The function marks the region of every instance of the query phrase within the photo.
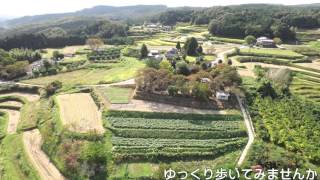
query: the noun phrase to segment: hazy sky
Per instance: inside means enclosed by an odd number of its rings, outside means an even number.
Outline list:
[[[294,4],[298,4],[319,3],[319,0],[261,0],[159,0],[96,0],[1,0],[0,12],[0,16],[8,16],[15,17],[29,15],[45,14],[50,13],[55,13],[70,12],[99,5],[104,5],[121,6],[143,4],[163,4],[171,7],[184,6],[199,6],[204,7],[218,5],[242,4],[251,3],[262,3],[287,4],[291,5]]]

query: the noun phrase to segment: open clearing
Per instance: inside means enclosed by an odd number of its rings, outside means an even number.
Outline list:
[[[83,69],[70,72],[62,73],[56,75],[36,78],[23,81],[25,83],[41,85],[46,85],[53,81],[58,80],[65,84],[75,85],[76,84],[87,85],[104,84],[118,82],[126,80],[131,79],[136,75],[137,71],[145,66],[143,62],[138,60],[135,58],[130,58],[126,57],[125,60],[118,63],[110,63],[110,68],[97,68],[99,69],[91,68]]]
[[[227,112],[225,111],[206,110],[177,106],[166,104],[153,102],[140,100],[130,100],[132,101],[128,104],[112,104],[110,108],[111,109],[116,110],[135,111],[155,112],[165,112],[170,113],[168,112],[175,113],[183,113],[202,114],[227,114]]]
[[[1,93],[0,95],[3,96],[20,96],[26,98],[27,100],[32,102],[33,101],[38,101],[40,98],[40,96],[36,94],[27,93],[21,92],[13,92],[11,93]]]
[[[42,179],[49,180],[63,180],[64,178],[56,168],[50,161],[49,159],[41,149],[42,141],[41,135],[38,129],[35,130],[26,132],[23,135],[23,140],[25,148],[26,151],[33,165],[37,170]]]
[[[57,96],[57,98],[60,110],[60,114],[63,125],[68,127],[72,131],[84,133],[92,132],[103,133],[104,131],[102,124],[101,117],[101,113],[92,98],[89,93],[78,93],[76,94],[69,94],[61,95]]]

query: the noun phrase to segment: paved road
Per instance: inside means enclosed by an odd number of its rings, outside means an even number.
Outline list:
[[[237,95],[237,99],[239,103],[244,119],[248,134],[249,138],[247,145],[246,145],[244,150],[243,150],[241,155],[237,163],[237,166],[241,166],[243,163],[247,155],[250,148],[254,141],[255,135],[253,124],[249,113],[245,106],[244,101],[238,96]]]

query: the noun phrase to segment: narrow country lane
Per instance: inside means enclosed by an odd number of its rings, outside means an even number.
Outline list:
[[[237,163],[237,166],[241,166],[243,163],[247,155],[250,148],[254,141],[255,135],[253,124],[249,113],[244,104],[243,100],[238,96],[237,95],[237,99],[239,103],[244,119],[248,134],[249,138],[248,142],[241,154],[241,155]]]

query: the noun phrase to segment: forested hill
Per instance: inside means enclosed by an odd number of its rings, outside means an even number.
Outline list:
[[[271,37],[279,37],[286,41],[287,40],[295,40],[295,33],[296,28],[320,28],[320,5],[316,4],[291,6],[264,4],[244,4],[246,5],[219,6],[196,10],[187,11],[182,9],[178,10],[169,10],[159,15],[157,20],[165,24],[171,25],[180,21],[189,22],[196,25],[209,24],[209,31],[213,34],[219,36],[243,38],[248,35],[253,35],[257,37],[261,35]]]
[[[79,17],[89,17],[96,16],[109,19],[110,20],[123,20],[134,19],[134,20],[152,16],[158,14],[167,10],[167,6],[161,5],[138,5],[134,6],[125,6],[121,7],[107,6],[98,6],[91,8],[84,9],[79,11],[70,13],[52,14],[30,16],[9,20],[5,24],[10,27],[31,24],[36,24],[48,22],[55,20],[68,18]]]

